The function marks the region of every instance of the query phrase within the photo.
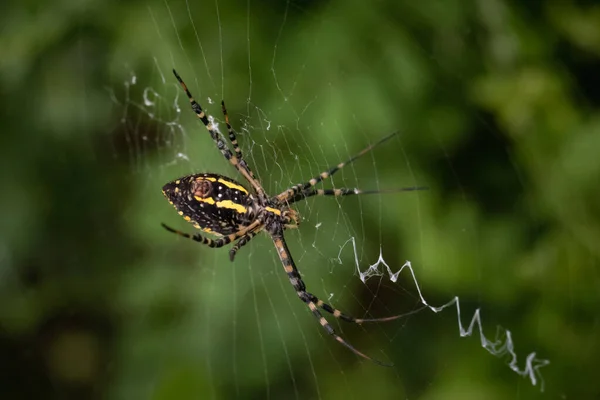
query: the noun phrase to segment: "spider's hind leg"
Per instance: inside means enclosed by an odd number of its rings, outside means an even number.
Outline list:
[[[248,233],[240,238],[229,251],[230,261],[234,261],[236,253],[240,250],[240,248],[247,244],[250,240],[260,232],[260,230],[256,230],[258,231],[253,231]]]
[[[226,109],[223,102],[222,106],[229,132],[229,138],[235,148],[235,156],[221,138],[219,133],[213,124],[208,118],[205,112],[200,105],[194,98],[184,82],[174,68],[173,73],[189,99],[191,107],[193,111],[204,125],[208,131],[213,141],[225,159],[231,163],[248,181],[254,188],[261,199],[267,197],[262,186],[255,178],[253,173],[243,158],[241,158],[241,151],[238,146],[236,136],[228,121],[228,117]]]
[[[212,248],[219,248],[231,243],[231,241],[235,239],[235,234],[225,236],[216,240],[213,240],[197,233],[193,235],[180,231],[170,227],[163,223],[161,225],[168,231],[178,235],[195,241],[208,246]]]
[[[222,108],[222,112],[224,116],[228,132],[228,136],[230,141],[233,146],[236,157],[241,161],[243,158],[241,150],[238,143],[236,133],[229,121],[228,113],[224,102],[222,99],[221,104]]]
[[[234,241],[239,238],[241,238],[231,250],[238,249],[245,244],[261,230],[259,221],[255,221],[250,225],[243,229],[215,240],[208,238],[197,233],[193,235],[174,229],[163,223],[161,225],[168,231],[183,237],[190,239],[208,246],[212,248],[220,248]]]

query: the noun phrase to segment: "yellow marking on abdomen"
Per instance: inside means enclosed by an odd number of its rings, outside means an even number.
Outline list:
[[[215,202],[212,197],[203,198],[198,196],[193,197],[198,201],[213,205],[215,205],[220,208],[232,209],[240,213],[244,213],[247,212],[247,208],[241,205],[230,200],[226,200]]]
[[[278,209],[277,209],[270,207],[265,207],[265,210],[273,213],[280,216],[281,215],[281,211]]]
[[[247,212],[247,208],[241,205],[230,200],[223,200],[225,201],[220,201],[216,203],[216,206],[234,210],[238,212],[239,213],[243,213]]]
[[[242,186],[226,180],[222,179],[218,179],[217,182],[221,183],[226,186],[230,188],[238,190],[246,194],[248,194],[248,191]]]
[[[204,176],[196,178],[196,181],[200,181],[205,180],[213,182],[215,182],[217,179],[213,177],[205,177]]]
[[[199,196],[194,196],[194,198],[198,201],[210,204],[212,205],[216,203],[212,197],[204,198],[203,198]]]

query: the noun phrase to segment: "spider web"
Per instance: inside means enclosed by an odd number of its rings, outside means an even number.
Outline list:
[[[544,389],[543,372],[549,360],[538,350],[540,336],[524,328],[537,322],[495,284],[516,267],[486,262],[500,250],[487,242],[494,232],[483,233],[465,185],[474,171],[454,155],[465,129],[477,129],[496,147],[512,182],[524,187],[519,167],[490,121],[476,114],[474,128],[454,108],[453,85],[467,79],[438,57],[465,43],[450,43],[448,48],[434,49],[410,36],[429,21],[412,9],[413,29],[397,29],[394,18],[381,22],[398,37],[382,46],[345,35],[346,18],[375,23],[383,11],[357,5],[319,5],[290,1],[268,7],[253,2],[239,3],[224,1],[195,3],[169,0],[149,3],[139,11],[135,33],[128,46],[151,42],[132,56],[126,47],[114,56],[113,82],[105,90],[119,121],[106,133],[115,161],[126,163],[129,178],[137,187],[128,214],[132,226],[148,244],[140,267],[132,271],[118,301],[134,316],[125,329],[119,379],[114,386],[115,397],[129,397],[152,382],[147,391],[167,397],[174,391],[188,398],[200,394],[211,397],[326,398],[378,393],[383,396],[408,397],[455,392],[466,386],[478,397],[517,386],[525,397]],[[354,316],[370,318],[404,314],[399,321],[355,327],[324,315],[341,335],[360,350],[378,359],[396,363],[388,370],[359,359],[332,340],[297,299],[267,237],[258,237],[241,250],[234,264],[229,263],[226,250],[211,250],[162,231],[160,221],[190,231],[159,193],[165,182],[196,172],[217,172],[245,183],[220,155],[170,72],[175,66],[196,98],[222,133],[224,125],[219,102],[225,98],[243,153],[269,194],[275,194],[340,162],[391,131],[400,130],[399,138],[369,153],[325,182],[324,186],[383,190],[411,186],[429,186],[429,191],[344,198],[315,198],[297,205],[302,218],[299,231],[286,231],[286,239],[309,291]],[[429,92],[449,97],[426,114],[420,107],[433,104],[422,97]],[[421,157],[431,160],[436,152],[438,161],[434,168],[420,161]],[[382,74],[380,87],[371,83]],[[427,122],[412,116],[429,115]],[[428,67],[444,71],[431,75]]]
[[[0,66],[3,96],[0,162],[3,172],[0,229],[0,347],[4,366],[0,382],[1,398],[435,398],[600,398],[596,374],[600,350],[598,329],[599,273],[600,92],[598,82],[600,14],[594,2],[437,1],[210,1],[162,0],[47,2],[36,1],[3,3]],[[337,198],[312,198],[297,205],[302,226],[286,233],[287,244],[310,291],[347,313],[364,318],[402,315],[393,322],[355,326],[326,316],[338,333],[363,353],[395,365],[386,369],[360,358],[330,338],[294,293],[267,236],[256,237],[231,264],[226,249],[211,250],[164,231],[160,222],[192,232],[159,193],[164,182],[200,171],[220,173],[242,181],[215,148],[170,72],[174,66],[222,131],[219,101],[225,99],[246,158],[271,195],[313,176],[396,130],[400,134],[323,182],[321,186],[387,190],[407,186],[427,186],[430,190]]]

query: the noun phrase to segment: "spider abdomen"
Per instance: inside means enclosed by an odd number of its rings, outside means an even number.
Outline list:
[[[255,204],[253,197],[239,182],[218,174],[202,173],[182,177],[163,185],[163,193],[184,219],[205,232],[221,235],[228,235],[236,232],[253,222],[255,212],[252,206]]]

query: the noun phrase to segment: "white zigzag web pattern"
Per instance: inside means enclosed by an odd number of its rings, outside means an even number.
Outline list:
[[[524,367],[520,370],[515,350],[511,332],[501,327],[497,328],[496,340],[491,341],[484,334],[481,319],[480,308],[476,309],[467,328],[464,327],[461,320],[460,299],[456,296],[441,306],[436,307],[429,304],[423,296],[410,261],[406,261],[397,272],[393,272],[383,258],[381,250],[377,261],[371,265],[363,272],[360,269],[355,239],[351,237],[341,246],[338,255],[338,261],[341,265],[341,253],[348,243],[352,243],[356,270],[363,284],[372,276],[383,276],[384,272],[378,266],[383,265],[388,274],[391,281],[396,282],[401,272],[407,267],[410,272],[422,304],[433,312],[437,313],[451,306],[456,304],[457,318],[460,337],[472,336],[475,326],[479,332],[481,346],[494,356],[501,357],[509,354],[510,360],[508,366],[520,376],[529,378],[533,386],[540,384],[540,390],[544,392],[544,381],[539,369],[549,364],[549,360],[536,358],[536,352],[532,352],[527,355]]]

